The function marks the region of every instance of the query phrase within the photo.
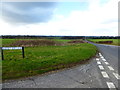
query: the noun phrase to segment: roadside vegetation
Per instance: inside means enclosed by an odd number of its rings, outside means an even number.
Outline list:
[[[69,40],[55,39],[50,40],[46,39],[9,39],[3,39],[3,46],[7,46],[13,47],[20,46],[24,46],[25,48],[25,58],[22,58],[21,50],[4,50],[4,59],[2,62],[2,78],[3,80],[14,79],[22,77],[26,77],[39,74],[43,74],[43,73],[69,67],[73,66],[91,58],[92,57],[96,55],[97,49],[94,45],[87,43],[81,40]]]
[[[93,42],[96,43],[102,44],[115,45],[120,46],[120,39],[88,39],[88,40]]]

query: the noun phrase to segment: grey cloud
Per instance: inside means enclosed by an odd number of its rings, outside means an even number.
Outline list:
[[[8,3],[3,3],[2,6],[2,18],[7,21],[11,23],[27,23],[27,24],[31,23],[35,23],[46,22],[48,21],[52,18],[53,12],[55,8],[56,3],[54,2],[6,2]]]

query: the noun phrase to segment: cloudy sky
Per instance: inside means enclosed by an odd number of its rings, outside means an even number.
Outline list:
[[[0,12],[1,16],[0,17],[0,21],[1,35],[59,35],[86,36],[117,36],[118,34],[118,0],[80,0],[78,1],[74,1],[70,2],[66,1],[52,2],[1,2],[0,5]]]

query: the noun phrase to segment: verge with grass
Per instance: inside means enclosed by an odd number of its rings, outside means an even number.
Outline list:
[[[111,45],[115,45],[120,46],[120,39],[89,39],[87,40],[91,41],[95,43],[106,44]],[[110,43],[108,42],[113,41]]]
[[[93,45],[88,43],[79,43],[75,44],[68,44],[62,45],[40,46],[25,47],[25,57],[23,60],[20,50],[4,50],[4,60],[2,62],[2,76],[3,80],[14,79],[22,77],[26,77],[39,74],[43,74],[43,73],[51,71],[60,69],[65,68],[78,63],[82,61],[84,61],[94,56],[95,56],[96,52],[97,52],[97,48]]]

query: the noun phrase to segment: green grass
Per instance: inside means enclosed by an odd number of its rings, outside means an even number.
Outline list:
[[[6,46],[8,47],[9,45],[10,44],[18,40],[36,40],[34,39],[2,39],[1,42],[2,40],[2,45],[3,47]]]
[[[66,39],[54,39],[55,41],[66,42],[70,41],[72,40]]]
[[[71,45],[59,46],[44,46],[30,47],[26,47],[25,50],[25,58],[23,59],[22,57],[21,50],[4,50],[4,60],[2,62],[2,76],[3,80],[9,79],[13,79],[17,78],[30,76],[32,75],[41,74],[46,72],[63,68],[67,67],[72,64],[76,64],[82,61],[90,58],[94,56],[95,55],[97,50],[95,46],[91,44],[86,43],[82,43],[80,44]],[[6,45],[6,43],[8,44],[8,41],[7,40],[5,41],[3,40]],[[13,42],[15,40],[11,40],[9,43]]]
[[[112,41],[114,42],[109,45],[115,45],[120,46],[120,39],[89,39],[87,40],[97,43],[95,42],[102,41]]]

